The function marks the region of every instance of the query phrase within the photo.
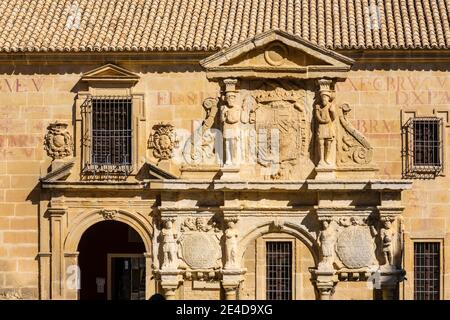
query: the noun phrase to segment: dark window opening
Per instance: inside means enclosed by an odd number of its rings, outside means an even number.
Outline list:
[[[440,242],[416,242],[414,245],[414,300],[440,300]]]
[[[442,119],[434,117],[423,117],[419,118],[412,118],[403,126],[403,146],[402,150],[403,158],[403,176],[407,178],[433,178],[443,170],[443,154],[442,131]]]
[[[266,298],[269,300],[292,300],[292,242],[276,242],[266,242]]]
[[[104,173],[122,173],[129,174],[132,170],[132,98],[127,96],[110,97],[92,97],[86,101],[84,106],[85,136],[84,140],[87,145],[87,155],[84,171],[91,173],[95,176]]]

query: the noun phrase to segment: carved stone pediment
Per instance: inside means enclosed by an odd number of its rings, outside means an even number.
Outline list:
[[[208,78],[215,79],[228,77],[237,78],[264,78],[268,79],[283,78],[312,79],[323,77],[325,72],[330,78],[344,78],[354,61],[333,51],[323,48],[292,34],[279,30],[272,30],[235,45],[201,61],[201,65],[206,68]]]
[[[134,84],[139,80],[139,76],[136,74],[126,69],[113,64],[107,64],[87,72],[83,74],[81,80],[88,82],[123,82],[127,83]]]

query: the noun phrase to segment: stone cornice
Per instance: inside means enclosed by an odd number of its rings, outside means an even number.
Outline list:
[[[42,188],[47,189],[88,190],[92,189],[121,190],[141,190],[148,189],[158,191],[164,191],[168,190],[173,191],[202,190],[227,191],[254,191],[258,192],[267,191],[322,191],[362,191],[366,190],[383,191],[398,191],[410,189],[413,182],[406,180],[335,180],[329,181],[311,180],[289,181],[236,181],[204,180],[184,180],[178,179],[170,180],[163,180],[153,179],[149,180],[132,182],[100,181],[62,181],[42,182]]]

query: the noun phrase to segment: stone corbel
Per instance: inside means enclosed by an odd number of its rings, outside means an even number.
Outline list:
[[[223,270],[222,275],[222,279],[221,283],[223,288],[224,288],[225,294],[225,299],[228,300],[236,300],[236,298],[240,283],[243,281],[243,275],[245,272],[244,268],[240,270]]]
[[[319,293],[319,300],[329,300],[331,299],[335,289],[335,287],[338,281],[334,271],[320,271],[316,269],[310,269],[315,285]]]
[[[179,285],[182,280],[182,278],[179,272],[175,270],[169,270],[165,271],[161,270],[159,272],[161,283],[160,283],[162,288],[164,292],[164,294],[167,300],[175,300],[175,295]]]

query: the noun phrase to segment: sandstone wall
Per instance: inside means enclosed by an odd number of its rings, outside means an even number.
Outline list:
[[[18,64],[14,66],[0,65],[0,294],[10,294],[27,298],[38,298],[38,265],[36,257],[38,253],[39,177],[47,173],[51,160],[45,153],[43,141],[47,125],[56,119],[73,125],[74,99],[78,90],[84,87],[79,82],[81,74],[99,65],[78,66],[63,64],[53,66],[35,65],[25,66]],[[366,136],[374,148],[374,163],[380,168],[375,177],[382,179],[401,178],[402,173],[401,154],[401,111],[414,110],[423,116],[437,114],[444,117],[446,161],[450,155],[449,107],[450,103],[450,66],[444,64],[433,66],[410,63],[400,69],[393,64],[357,64],[345,82],[337,85],[337,104],[348,102],[352,108],[350,116],[355,127]],[[121,65],[142,76],[134,91],[144,93],[147,118],[147,135],[152,126],[162,121],[171,123],[177,128],[192,129],[192,120],[204,119],[203,99],[218,94],[218,84],[209,83],[198,66],[178,67],[174,65],[156,66],[141,66],[130,63]],[[447,160],[444,175],[431,180],[414,180],[413,189],[404,193],[405,265],[408,279],[401,288],[401,297],[411,299],[413,281],[412,238],[442,241],[444,253],[448,251],[450,243],[448,235],[450,229],[449,208],[450,192],[449,166]],[[355,299],[372,299],[373,293],[364,289],[365,283],[340,283],[336,291],[336,298]],[[450,299],[450,263],[446,259],[443,268],[443,298]],[[303,276],[306,292],[301,297],[313,298],[309,284]],[[167,168],[178,174],[178,164],[167,164]],[[204,298],[220,297],[215,290],[211,295],[206,292]],[[247,291],[252,284],[250,264]],[[191,297],[189,290],[185,290],[184,298]],[[75,140],[76,149],[80,146],[79,140]],[[150,149],[146,156],[152,160]],[[69,177],[76,180],[78,173]]]

